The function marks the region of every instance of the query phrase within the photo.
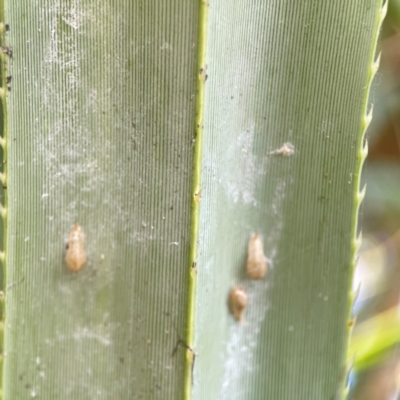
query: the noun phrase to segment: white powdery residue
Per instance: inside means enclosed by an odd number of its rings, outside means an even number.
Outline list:
[[[222,400],[242,399],[246,397],[244,381],[247,374],[258,367],[254,360],[257,349],[257,338],[269,307],[268,300],[268,287],[269,285],[267,281],[260,281],[256,282],[251,282],[245,287],[249,296],[249,304],[244,315],[244,324],[237,323],[233,323],[229,332],[229,338],[226,349],[223,380],[218,398]]]
[[[73,334],[74,339],[76,340],[89,339],[93,339],[104,345],[110,345],[111,343],[110,336],[110,332],[106,333],[108,334],[102,335],[96,332],[85,327],[78,327]]]
[[[75,176],[68,167],[76,163],[76,155],[80,153],[82,148],[79,137],[80,129],[76,110],[79,109],[79,99],[76,94],[81,85],[81,63],[83,55],[79,48],[79,38],[82,33],[82,26],[91,19],[91,11],[83,11],[80,0],[74,0],[68,3],[58,0],[51,5],[40,9],[40,24],[47,27],[48,31],[48,41],[44,43],[43,60],[41,67],[40,86],[38,90],[40,94],[41,114],[45,113],[52,116],[44,127],[38,125],[36,131],[41,133],[35,136],[35,162],[45,163],[49,178],[56,178],[63,169],[68,171],[62,177],[64,182],[73,181]],[[67,154],[67,169],[59,162],[64,159]],[[62,26],[66,24],[72,29],[67,33]],[[71,137],[77,138],[76,143],[71,141]],[[58,179],[52,179],[53,185]],[[71,117],[66,119],[65,114]],[[63,32],[62,37],[59,32]]]
[[[46,84],[43,89],[47,95],[47,100],[52,101],[56,97],[58,92],[52,89],[52,76],[47,73],[56,69],[66,72],[67,84],[66,91],[72,90],[79,82],[80,71],[79,64],[81,58],[78,51],[78,32],[85,16],[80,9],[80,2],[77,0],[72,1],[72,4],[66,4],[61,0],[55,2],[53,6],[45,8],[41,10],[42,18],[49,25],[50,31],[50,40],[45,51],[45,58],[43,68],[44,68],[42,77],[46,77]],[[59,32],[64,31],[60,27],[61,21],[70,26],[73,30],[70,34],[59,37]],[[60,104],[59,103],[46,103],[47,106]],[[56,100],[62,100],[57,98]]]
[[[160,48],[160,50],[172,50],[172,44],[166,42],[162,43],[162,44]]]
[[[153,234],[141,231],[136,231],[136,230],[132,232],[128,232],[128,240],[130,243],[135,242],[145,244],[145,243],[154,241],[158,239],[160,240],[163,238],[158,238],[156,234]],[[169,243],[169,245],[173,245],[177,246],[180,244],[177,242],[171,242],[173,243]],[[148,248],[144,246],[140,248],[144,249],[143,250]]]
[[[268,153],[270,155],[281,155],[287,157],[292,155],[295,153],[295,149],[293,144],[289,142],[285,142],[281,147]]]
[[[276,256],[278,247],[282,232],[283,228],[283,208],[286,192],[287,185],[285,181],[280,180],[275,188],[275,189],[272,201],[269,209],[271,228],[269,234],[265,236],[265,241],[264,246],[268,260],[269,268],[273,268],[274,264],[273,261]]]
[[[57,331],[54,337],[45,339],[45,343],[50,347],[57,346],[57,343],[73,340],[78,341],[86,340],[87,339],[96,341],[103,345],[108,346],[112,345],[112,338],[117,328],[115,324],[108,324],[107,329],[104,324],[99,324],[94,326],[89,327],[85,326],[77,326],[73,332],[64,332]]]
[[[252,123],[249,128],[242,132],[236,140],[229,143],[225,153],[225,156],[221,163],[224,167],[221,173],[219,181],[226,191],[228,197],[232,199],[235,203],[241,201],[246,204],[257,205],[256,196],[256,189],[258,185],[259,178],[262,173],[262,169],[258,165],[256,156],[253,154],[254,132],[254,123]]]
[[[271,203],[271,210],[276,219],[280,221],[280,224],[282,224],[282,215],[281,215],[285,196],[286,182],[282,180],[280,181],[279,181],[275,189],[273,199]]]
[[[70,340],[72,338],[76,341],[80,341],[86,339],[94,340],[106,346],[112,345],[111,335],[112,337],[112,329],[105,330],[104,326],[99,325],[98,327],[91,328],[79,326],[70,335],[63,333],[58,333],[55,339],[47,339],[46,343],[51,346],[54,346],[56,342],[62,342]]]
[[[116,226],[121,221],[129,221],[130,216],[119,197],[107,190],[111,183],[117,188],[123,185],[122,167],[111,164],[111,156],[115,153],[116,143],[108,138],[109,131],[103,130],[102,120],[96,116],[110,101],[108,92],[91,86],[91,81],[82,76],[82,72],[87,64],[88,49],[82,46],[82,37],[95,47],[93,29],[104,29],[104,25],[98,21],[108,21],[107,5],[97,0],[88,5],[78,0],[65,1],[53,0],[50,6],[37,5],[39,14],[39,26],[43,33],[38,50],[38,56],[41,60],[40,71],[35,77],[36,87],[30,93],[41,107],[38,117],[34,122],[33,137],[34,146],[32,167],[45,171],[42,189],[43,196],[41,205],[48,215],[55,215],[55,219],[48,228],[61,238],[60,231],[65,233],[73,222],[83,223],[78,214],[84,209],[90,223],[84,226],[93,255],[99,243],[104,243],[106,236],[111,248],[114,242],[109,233],[109,222],[104,229],[100,229],[96,216],[100,208],[113,207]],[[60,242],[50,241],[45,246],[54,246],[50,253],[54,253]],[[91,232],[91,224],[96,226],[95,240]],[[93,196],[96,191],[102,195]]]
[[[39,24],[47,31],[47,35],[43,35],[43,61],[41,65],[40,76],[36,78],[39,83],[36,89],[39,94],[42,109],[39,115],[47,114],[52,117],[46,120],[46,124],[42,124],[41,119],[36,121],[35,132],[41,132],[35,136],[35,157],[34,162],[45,163],[49,177],[55,178],[52,182],[57,181],[58,174],[63,170],[63,182],[74,181],[75,171],[69,167],[76,164],[76,159],[81,155],[84,148],[82,143],[85,132],[85,127],[81,122],[81,116],[79,111],[82,107],[78,93],[82,90],[81,65],[86,55],[80,47],[80,40],[87,26],[92,26],[95,18],[90,7],[85,8],[81,1],[77,0],[68,2],[54,0],[52,5],[40,8],[40,15]],[[90,102],[93,94],[89,87],[86,101]],[[70,29],[65,29],[66,24]],[[59,160],[64,160],[62,164]]]
[[[319,128],[318,127],[318,132],[323,135],[325,135],[325,136],[328,140],[330,136],[330,132],[333,130],[334,126],[332,122],[329,122],[328,118],[324,118],[326,119],[323,119]]]

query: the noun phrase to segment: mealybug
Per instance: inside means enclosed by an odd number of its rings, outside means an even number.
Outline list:
[[[240,286],[235,286],[237,287],[232,288],[229,295],[229,303],[231,312],[235,318],[239,321],[243,321],[243,313],[248,303],[248,295],[244,288]]]
[[[85,251],[84,246],[84,236],[81,227],[76,223],[71,230],[69,234],[65,261],[69,269],[75,272],[80,271],[84,266],[87,260]]]
[[[270,155],[281,155],[287,157],[292,155],[295,153],[295,149],[293,144],[289,142],[285,142],[280,148],[273,151],[269,152]]]
[[[263,249],[263,244],[261,239],[258,233],[254,233],[250,239],[248,245],[247,273],[251,279],[261,279],[266,275],[268,265],[267,260],[264,254]]]

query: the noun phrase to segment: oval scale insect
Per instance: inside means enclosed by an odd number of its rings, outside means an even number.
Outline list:
[[[87,259],[84,246],[84,235],[81,227],[76,223],[71,230],[69,234],[66,255],[65,259],[67,267],[72,271],[77,272],[83,268],[86,263]]]
[[[245,289],[241,286],[237,286],[232,288],[229,294],[229,303],[231,312],[236,320],[243,322],[243,313],[247,306],[248,302],[248,295]]]
[[[263,244],[260,235],[257,233],[253,234],[248,243],[247,275],[252,279],[262,279],[266,275],[268,266],[267,259],[264,254],[263,248]]]

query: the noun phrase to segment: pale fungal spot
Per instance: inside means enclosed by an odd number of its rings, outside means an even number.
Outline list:
[[[268,154],[272,155],[276,155],[289,156],[293,155],[295,153],[295,149],[293,144],[289,142],[285,142],[280,148],[270,152]]]
[[[84,266],[87,260],[85,251],[84,246],[84,235],[81,228],[78,224],[75,224],[69,233],[67,249],[65,261],[69,269],[75,272],[80,271]]]
[[[202,189],[197,190],[194,194],[194,200],[198,202],[201,200]]]
[[[260,235],[257,233],[253,234],[248,243],[247,275],[252,279],[261,279],[265,276],[268,267],[267,260],[264,254],[263,248],[263,244]]]
[[[203,81],[204,83],[207,80],[208,76],[206,73],[206,68],[201,68],[199,72],[199,80]]]
[[[243,322],[243,313],[248,303],[248,295],[244,288],[240,286],[235,286],[237,287],[232,288],[229,295],[229,303],[231,312],[236,320]]]
[[[1,49],[2,53],[6,55],[11,58],[12,58],[12,49],[10,47],[5,46],[1,47]]]

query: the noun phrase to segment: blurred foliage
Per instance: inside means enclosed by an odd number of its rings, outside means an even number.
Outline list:
[[[400,322],[398,309],[397,306],[389,309],[359,324],[355,330],[352,343],[349,349],[349,356],[355,355],[353,367],[357,371],[364,370],[385,360],[387,356],[387,351],[398,343],[400,335]]]
[[[390,0],[388,14],[383,27],[380,45],[381,57],[381,66],[374,83],[371,100],[374,104],[374,118],[368,133],[370,150],[364,170],[363,178],[367,185],[367,192],[362,209],[363,243],[354,281],[354,290],[361,290],[354,307],[354,313],[357,319],[349,352],[349,362],[353,362],[353,372],[350,378],[352,389],[351,400],[390,400],[399,399],[400,387],[400,310],[399,306],[400,294],[400,0]]]

